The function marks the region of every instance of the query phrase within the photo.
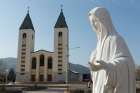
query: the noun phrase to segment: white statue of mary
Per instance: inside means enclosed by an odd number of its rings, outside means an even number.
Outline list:
[[[89,12],[89,19],[92,27],[95,32],[96,32],[97,36],[97,40],[98,40],[96,49],[91,55],[89,64],[90,64],[92,80],[93,82],[93,88],[92,93],[136,93],[135,80],[135,67],[133,59],[126,44],[124,40],[116,31],[112,23],[111,18],[108,11],[104,8],[100,7],[96,7]]]

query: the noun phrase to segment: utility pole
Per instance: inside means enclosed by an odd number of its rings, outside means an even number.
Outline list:
[[[81,47],[71,47],[73,48],[68,48],[68,55],[66,55],[68,60],[66,73],[66,85],[67,89],[65,93],[70,93],[69,80],[69,75],[70,67],[69,58],[70,54],[69,56],[69,50],[74,50],[79,48]]]

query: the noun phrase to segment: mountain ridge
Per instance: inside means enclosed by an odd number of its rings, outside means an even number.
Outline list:
[[[6,58],[0,58],[0,70],[3,71],[7,69],[14,68],[12,69],[16,70],[16,65],[17,59],[13,57],[8,57]],[[70,63],[69,67],[70,65],[70,70],[72,71],[79,72],[77,73],[83,74],[90,73],[89,69],[85,66],[78,64]]]

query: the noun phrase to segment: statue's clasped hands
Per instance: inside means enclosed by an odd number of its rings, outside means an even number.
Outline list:
[[[90,65],[91,70],[95,71],[99,71],[99,70],[103,69],[106,63],[104,61],[100,60],[101,61],[96,61],[94,60],[93,62],[89,62],[89,67]]]

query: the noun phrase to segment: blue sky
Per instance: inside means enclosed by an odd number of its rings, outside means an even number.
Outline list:
[[[53,32],[54,32],[53,28],[58,17],[60,12],[60,5],[63,4],[64,15],[65,15],[69,30],[70,33],[69,38],[70,45],[69,43],[70,51],[70,62],[78,64],[87,65],[88,60],[91,52],[96,46],[96,35],[92,30],[89,23],[88,16],[88,12],[93,8],[97,6],[101,6],[106,7],[109,11],[112,17],[113,22],[118,32],[124,37],[133,56],[136,63],[136,64],[140,64],[140,42],[139,44],[140,38],[140,12],[140,8],[139,3],[140,5],[140,0],[1,0],[0,3],[0,36],[0,58],[11,57],[16,57],[17,55],[17,47],[18,37],[19,27],[21,24],[27,12],[27,7],[30,6],[30,13],[36,32],[35,50],[44,49],[49,51],[53,51]],[[74,47],[81,47],[76,49],[71,49]]]

